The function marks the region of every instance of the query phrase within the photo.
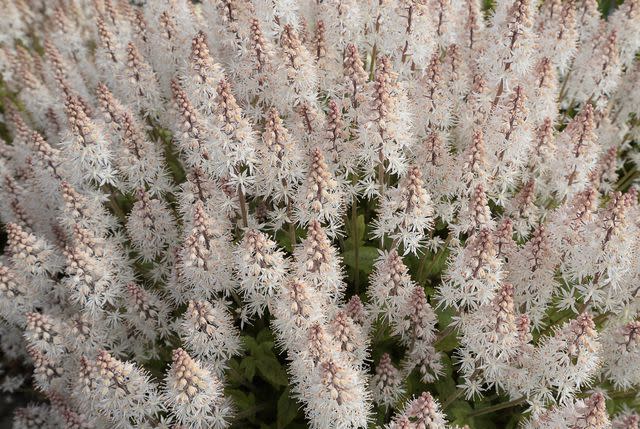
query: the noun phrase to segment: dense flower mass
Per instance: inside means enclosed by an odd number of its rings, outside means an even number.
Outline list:
[[[182,429],[270,427],[426,429],[639,429],[640,414],[640,203],[640,0],[609,1],[583,0],[159,0],[0,0],[0,247],[0,410],[13,409],[13,428],[99,428]]]

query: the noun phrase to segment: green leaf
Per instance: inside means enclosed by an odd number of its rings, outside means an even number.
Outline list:
[[[346,224],[347,239],[344,241],[345,249],[350,250],[354,248],[356,243],[360,246],[364,241],[366,227],[364,217],[364,215],[358,215],[356,222],[357,224],[357,236],[353,230],[353,222],[350,217],[349,220]]]
[[[240,369],[248,381],[251,382],[255,376],[256,370],[256,359],[251,356],[246,356],[242,361],[240,365]]]
[[[298,413],[298,406],[297,402],[293,399],[289,397],[290,393],[290,389],[286,388],[280,397],[277,404],[277,429],[282,429],[288,426],[296,417]]]
[[[274,338],[272,333],[270,329],[266,328],[263,328],[258,334],[255,340],[259,343],[270,342],[274,342]]]
[[[374,247],[367,246],[359,247],[359,270],[368,275],[372,272],[374,261],[379,257],[378,249]],[[355,269],[355,250],[347,250],[347,251],[343,253],[343,259],[345,264],[352,269]]]
[[[258,370],[262,378],[269,382],[273,386],[284,386],[288,385],[288,378],[286,372],[280,363],[275,357],[270,358],[266,358],[257,359],[256,362]]]

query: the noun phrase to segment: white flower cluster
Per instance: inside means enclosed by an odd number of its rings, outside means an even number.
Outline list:
[[[626,0],[604,18],[595,0],[501,0],[486,11],[479,0],[90,0],[0,0],[0,217],[7,240],[0,259],[0,350],[4,362],[0,366],[0,391],[11,393],[30,383],[15,367],[33,372],[31,384],[48,401],[15,410],[15,428],[225,428],[244,415],[226,394],[225,382],[244,354],[241,333],[260,325],[272,330],[289,377],[291,395],[298,401],[311,428],[362,428],[374,425],[375,404],[385,411],[376,424],[392,429],[452,429],[444,412],[453,401],[473,398],[491,391],[527,408],[527,429],[638,429],[639,415],[627,409],[611,420],[605,404],[609,394],[629,395],[640,390],[640,206],[636,186],[640,181],[640,0]],[[429,391],[442,376],[459,385],[450,400],[415,391],[416,382]]]

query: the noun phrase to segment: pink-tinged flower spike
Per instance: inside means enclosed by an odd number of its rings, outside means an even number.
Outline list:
[[[532,0],[516,0],[512,2],[503,2],[494,15],[492,21],[493,30],[487,33],[486,48],[485,54],[479,60],[479,68],[485,72],[488,85],[497,101],[507,89],[513,87],[515,82],[529,71],[536,50],[536,35],[533,29],[533,19],[535,15],[535,8]]]
[[[540,225],[533,233],[530,239],[523,248],[519,249],[510,255],[505,266],[508,273],[507,280],[515,286],[515,301],[518,307],[524,309],[535,328],[541,328],[544,322],[544,318],[554,293],[559,286],[555,277],[556,268],[559,255],[551,246],[548,229],[545,225]]]
[[[132,113],[118,102],[104,85],[99,84],[98,89],[100,101],[107,120],[111,125],[115,135],[114,141],[119,143],[114,150],[118,169],[122,174],[124,189],[130,191],[143,187],[148,187],[151,193],[157,194],[171,191],[171,185],[164,161],[159,150],[145,135],[143,126]]]
[[[442,212],[446,210],[445,203],[441,200],[447,196],[455,193],[459,184],[456,176],[458,173],[455,164],[455,159],[450,150],[450,142],[440,133],[436,131],[432,131],[416,146],[415,151],[416,158],[414,162],[421,170],[425,186],[431,193],[435,207],[435,211],[439,214],[444,215]]]
[[[276,243],[263,233],[255,229],[251,229],[246,231],[242,241],[238,246],[235,252],[235,270],[240,280],[239,287],[246,305],[242,310],[243,321],[263,314],[266,307],[270,305],[275,296],[277,290],[284,281],[287,272],[288,262],[283,252],[277,247]]]
[[[257,142],[250,123],[245,116],[233,95],[231,83],[227,78],[222,78],[216,87],[217,97],[215,101],[214,111],[217,123],[221,130],[222,137],[222,151],[224,155],[224,161],[220,167],[218,175],[222,177],[229,177],[229,184],[236,187],[241,205],[245,203],[245,195],[252,187],[253,175],[257,161],[256,156],[256,148]]]
[[[371,408],[370,395],[366,388],[366,381],[362,373],[354,370],[349,366],[331,357],[325,359],[316,367],[310,381],[310,388],[303,394],[307,401],[305,413],[309,420],[309,424],[312,429],[319,429],[327,427],[335,427],[354,428],[367,426],[370,419]]]
[[[460,188],[456,193],[470,193],[470,190],[482,186],[484,190],[488,172],[487,158],[484,134],[481,128],[476,128],[472,133],[470,144],[464,149],[457,162],[461,167],[456,175],[461,175],[455,182]]]
[[[321,224],[316,220],[312,220],[309,224],[307,231],[307,237],[294,249],[295,269],[296,275],[315,288],[326,303],[336,303],[341,299],[346,286],[341,265],[342,259],[338,254],[337,249],[333,246]]]
[[[125,317],[130,324],[147,340],[152,342],[158,338],[165,338],[169,332],[169,315],[170,309],[168,305],[163,301],[161,297],[154,292],[146,290],[133,283],[126,285],[126,304],[127,310]]]
[[[316,96],[316,90],[318,79],[316,64],[307,48],[302,43],[297,32],[291,24],[286,24],[283,29],[280,35],[280,55],[282,63],[280,68],[277,72],[278,82],[282,87],[282,92],[274,101],[279,110],[285,112],[289,112],[292,106],[304,102],[314,103]]]
[[[365,100],[365,96],[364,92],[368,76],[364,69],[364,65],[359,53],[356,45],[349,43],[345,49],[345,57],[343,63],[344,94],[350,101],[350,106],[349,116],[355,116],[358,108]]]
[[[94,391],[88,393],[95,398],[95,405],[102,415],[109,419],[116,428],[127,428],[130,424],[140,425],[155,419],[157,415],[163,408],[158,388],[151,380],[148,374],[132,363],[118,360],[106,351],[101,351],[96,359],[92,375],[95,379]]]
[[[62,152],[66,169],[70,174],[74,183],[93,182],[100,186],[107,184],[117,185],[117,171],[114,166],[114,155],[103,129],[88,117],[80,100],[74,96],[66,97],[65,106],[68,122],[68,129],[61,143]]]
[[[449,83],[444,77],[443,64],[440,52],[434,53],[429,62],[424,74],[420,80],[416,80],[412,95],[415,100],[415,110],[414,115],[417,132],[420,134],[425,134],[432,130],[446,130],[452,124],[454,107],[451,97]]]
[[[527,96],[524,86],[518,84],[502,101],[497,104],[493,114],[488,121],[485,133],[485,139],[487,146],[488,164],[493,166],[491,187],[489,189],[492,195],[497,193],[500,197],[516,183],[520,172],[526,165],[527,158],[530,148],[532,137],[532,124],[527,106]]]
[[[424,240],[427,232],[432,228],[433,220],[433,207],[430,196],[423,185],[421,170],[414,166],[409,168],[406,176],[401,179],[397,187],[387,190],[380,203],[378,217],[374,224],[374,236],[383,239],[387,237],[393,241],[394,247],[401,245],[404,250],[404,254],[412,253],[417,254],[420,247],[424,246]]]
[[[40,391],[45,392],[52,390],[62,390],[68,382],[68,375],[65,371],[65,366],[60,358],[53,358],[33,347],[27,346],[27,352],[33,363],[33,376],[36,386]]]
[[[177,227],[170,208],[164,200],[154,197],[150,195],[141,188],[138,192],[138,199],[134,204],[132,209],[127,219],[126,228],[134,248],[138,251],[142,260],[146,262],[152,262],[164,256],[177,241],[178,237]]]
[[[582,387],[589,385],[596,373],[600,362],[601,345],[592,317],[585,313],[580,315],[575,319],[566,323],[556,330],[552,336],[542,338],[531,357],[530,374],[530,380],[535,380],[535,383],[530,383],[528,396],[545,400],[556,400],[560,403],[566,403],[575,397]],[[545,365],[536,365],[535,362],[545,362]]]
[[[191,52],[188,63],[183,74],[180,79],[180,82],[194,106],[198,110],[205,116],[212,114],[214,110],[215,98],[217,97],[216,90],[219,81],[224,78],[222,67],[216,63],[210,53],[207,41],[207,37],[203,31],[199,31],[191,42]]]
[[[207,428],[220,429],[228,426],[231,415],[231,408],[223,396],[223,386],[219,379],[197,361],[192,359],[184,350],[179,348],[172,352],[172,362],[165,381],[163,396],[163,400],[176,420],[182,427],[190,429],[203,429]]]
[[[394,366],[388,353],[384,353],[375,369],[375,374],[371,380],[371,383],[373,399],[377,404],[382,405],[388,408],[394,406],[404,394],[405,390],[403,384],[403,378],[399,370]]]
[[[463,201],[467,206],[463,206],[458,216],[458,220],[457,224],[453,225],[453,231],[458,235],[462,233],[472,233],[484,229],[493,230],[495,227],[495,222],[491,214],[485,187],[482,183],[478,183],[473,189],[467,201]]]
[[[277,110],[273,107],[267,113],[264,131],[262,135],[262,143],[258,148],[258,161],[256,177],[256,190],[259,195],[272,198],[276,202],[286,202],[293,198],[296,188],[302,180],[304,172],[301,166],[303,164],[301,151],[296,143],[291,137],[284,125]]]
[[[158,79],[152,67],[146,60],[134,42],[128,42],[126,49],[126,60],[124,69],[122,73],[124,86],[117,85],[121,92],[119,96],[129,104],[133,106],[135,112],[142,112],[146,116],[150,116],[155,118],[159,117],[163,110]],[[124,92],[123,87],[127,89]]]
[[[343,116],[342,109],[342,101],[331,99],[328,104],[329,111],[326,116],[326,123],[324,126],[324,133],[322,136],[324,153],[326,153],[329,160],[337,166],[336,174],[344,176],[345,178],[359,167],[355,162],[358,156],[358,148],[349,142],[348,127]]]
[[[588,179],[588,173],[596,163],[598,151],[597,142],[597,136],[595,132],[594,111],[591,104],[586,104],[578,115],[572,120],[558,137],[556,142],[557,152],[552,165],[549,181],[559,198],[566,196],[571,196],[584,189]]]
[[[0,262],[0,312],[9,323],[20,326],[24,325],[24,319],[26,313],[33,310],[35,297],[28,289],[28,283],[22,280],[10,266],[7,266]]]
[[[525,84],[525,90],[527,94],[526,100],[528,107],[527,113],[532,127],[538,128],[547,117],[554,121],[558,113],[557,98],[558,100],[557,74],[554,65],[548,57],[542,57],[536,64],[531,75]]]
[[[71,301],[80,305],[89,316],[96,318],[105,307],[115,305],[116,301],[120,294],[121,285],[118,276],[116,261],[112,260],[113,256],[104,241],[93,235],[90,231],[75,225],[73,232],[73,243],[63,251],[66,258],[66,267],[65,271],[68,276],[64,278],[62,282],[68,290]]]
[[[380,181],[385,172],[396,174],[405,174],[408,166],[406,152],[412,141],[411,133],[412,123],[408,109],[408,103],[405,91],[399,84],[397,80],[397,74],[392,71],[391,61],[386,57],[380,57],[378,61],[375,79],[369,86],[366,96],[366,100],[362,107],[363,111],[360,118],[358,133],[359,143],[362,147],[362,160],[366,174],[372,177],[378,174],[378,190],[372,189],[366,192],[371,196],[377,194],[384,188],[384,184]]]
[[[232,316],[227,309],[225,303],[221,301],[216,301],[212,304],[207,301],[189,301],[187,309],[178,322],[177,331],[186,348],[191,355],[210,366],[215,373],[221,376],[227,367],[227,362],[234,356],[239,355],[242,347],[238,330],[234,325]]]
[[[640,374],[638,370],[640,362],[640,321],[632,321],[625,324],[614,323],[607,327],[602,333],[603,367],[603,374],[620,390],[627,390],[635,388],[640,385]]]
[[[578,47],[586,46],[590,46],[593,39],[602,23],[601,14],[599,10],[599,5],[597,0],[583,0],[577,3],[577,28],[579,36],[578,43]]]
[[[14,411],[13,418],[13,429],[57,429],[62,422],[55,418],[55,415],[50,405],[45,404],[38,405],[30,405],[26,407],[18,408]]]
[[[616,30],[607,31],[606,27],[602,27],[592,43],[582,46],[575,58],[573,67],[574,71],[569,78],[565,98],[578,103],[592,102],[598,110],[604,110],[608,104],[608,100],[618,86],[620,80],[621,68],[618,43],[619,39]]]
[[[171,88],[177,115],[177,119],[174,125],[179,148],[183,154],[186,165],[191,168],[198,167],[210,174],[215,174],[215,163],[220,151],[213,143],[211,126],[205,120],[197,111],[189,99],[186,93],[176,80],[171,80]]]
[[[434,39],[433,35],[441,36],[445,31],[437,32],[438,25],[448,25],[439,21],[442,19],[452,19],[447,13],[446,6],[451,4],[447,0],[438,2],[438,6],[444,6],[445,10],[441,9],[436,12],[437,17],[434,23],[433,13],[427,4],[417,1],[408,0],[400,2],[396,7],[394,13],[398,15],[396,23],[391,24],[402,27],[393,41],[396,45],[394,57],[400,60],[395,62],[407,74],[410,70],[421,69],[426,65],[435,50],[448,44],[448,40],[443,40],[439,37]],[[449,32],[446,32],[449,37]]]
[[[47,289],[52,286],[52,281],[55,276],[62,268],[63,262],[60,257],[56,252],[53,246],[44,239],[36,236],[14,223],[7,223],[6,228],[8,237],[7,242],[8,245],[6,251],[13,264],[13,269],[24,275],[29,281],[33,287],[46,293]]]
[[[445,305],[460,309],[475,310],[482,305],[489,304],[493,299],[503,277],[502,262],[497,255],[494,240],[490,231],[486,229],[482,229],[468,238],[464,247],[454,248],[444,277],[444,281],[438,292],[440,301]]]
[[[479,393],[479,386],[473,374],[481,370],[482,378],[488,385],[495,385],[510,392],[514,381],[507,375],[513,370],[507,367],[511,359],[517,357],[523,346],[521,334],[517,326],[514,304],[514,287],[508,283],[504,283],[497,292],[491,304],[483,306],[473,313],[462,315],[459,321],[461,334],[460,339],[462,347],[459,351],[465,387],[468,399]]]
[[[311,103],[307,101],[303,101],[294,108],[294,114],[289,120],[292,133],[296,141],[299,141],[304,152],[309,152],[318,146],[318,142],[322,137],[322,130],[325,121],[324,114],[320,109],[317,103]]]
[[[366,333],[363,331],[363,327],[356,323],[350,316],[346,310],[342,309],[336,312],[332,317],[329,323],[329,332],[333,337],[338,347],[350,363],[357,368],[366,368],[366,361],[368,357],[368,352],[369,344]]]
[[[124,65],[123,50],[119,43],[118,38],[111,30],[111,25],[107,24],[103,18],[99,17],[96,20],[97,32],[99,36],[97,51],[97,64],[103,78],[111,84],[115,84],[115,77],[121,74]]]
[[[456,18],[460,21],[458,25],[461,29],[456,35],[456,41],[462,48],[464,57],[466,58],[479,52],[483,45],[485,34],[485,23],[480,0],[465,0]]]
[[[298,350],[307,338],[309,329],[313,324],[322,322],[325,317],[323,310],[325,306],[322,298],[314,288],[298,278],[291,278],[285,282],[273,304],[272,313],[274,317],[272,324],[277,335],[278,343],[282,345],[285,350]]]
[[[514,224],[514,228],[520,237],[524,237],[528,236],[530,229],[538,223],[542,214],[542,209],[536,205],[537,197],[536,180],[532,178],[523,183],[520,189],[505,205],[505,213],[513,218]]]
[[[423,392],[422,395],[408,402],[402,412],[394,417],[387,429],[406,429],[413,428],[438,429],[449,429],[444,415],[437,400],[433,398],[429,392]]]
[[[62,216],[60,216],[60,223],[70,234],[76,225],[87,229],[93,232],[96,236],[105,237],[118,228],[118,222],[116,218],[108,212],[102,204],[102,196],[89,193],[81,194],[76,188],[64,180],[60,185],[59,191],[62,195]]]
[[[397,325],[401,323],[401,311],[407,302],[411,292],[415,286],[406,267],[396,249],[387,252],[381,252],[374,265],[374,269],[370,279],[370,286],[368,290],[373,314],[372,317],[380,317],[392,326]]]
[[[194,210],[193,217],[185,227],[185,237],[182,247],[179,252],[179,264],[181,275],[179,283],[172,292],[176,301],[182,303],[191,299],[204,298],[209,298],[217,294],[227,294],[233,289],[234,283],[232,279],[233,256],[231,246],[231,239],[227,230],[223,230],[221,224],[205,211],[202,201],[197,200]]]
[[[631,411],[627,411],[617,415],[612,422],[612,429],[638,429],[640,426],[640,416],[635,412]]]
[[[611,15],[607,21],[611,29],[617,32],[619,43],[619,53],[620,61],[623,67],[629,67],[634,60],[636,54],[640,48],[640,37],[638,34],[638,28],[640,28],[640,2],[637,0],[625,0]]]
[[[418,285],[414,287],[400,311],[400,319],[392,328],[394,333],[398,334],[403,342],[408,348],[406,360],[403,364],[403,372],[408,375],[413,369],[417,368],[424,383],[431,383],[442,375],[443,367],[441,361],[440,353],[435,350],[433,343],[435,339],[435,324],[437,320],[436,314],[428,302],[422,286]]]
[[[544,3],[537,17],[536,26],[539,37],[538,42],[538,48],[542,57],[549,59],[552,65],[559,70],[560,75],[565,75],[572,59],[576,53],[577,44],[579,35],[577,30],[576,13],[576,7],[575,2],[550,1]]]
[[[612,427],[607,413],[604,393],[596,392],[589,397],[566,403],[559,407],[553,407],[540,413],[536,413],[531,419],[525,422],[524,427],[526,429],[608,429]]]
[[[59,362],[68,351],[64,335],[64,327],[62,322],[56,318],[39,313],[31,312],[26,314],[26,324],[24,337],[29,347],[45,355],[53,361]]]
[[[345,192],[338,178],[336,178],[333,170],[326,162],[321,149],[317,148],[311,150],[309,171],[306,179],[300,187],[296,198],[295,217],[300,225],[304,226],[315,220],[323,224],[327,224],[326,229],[329,236],[336,236],[341,228],[345,211]]]
[[[602,154],[595,167],[589,174],[592,185],[606,193],[613,190],[613,188],[618,180],[618,176],[617,172],[618,166],[618,146],[612,146]]]

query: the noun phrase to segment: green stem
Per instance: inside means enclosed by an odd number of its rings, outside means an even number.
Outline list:
[[[354,280],[355,294],[357,295],[359,292],[359,246],[358,231],[357,208],[357,198],[355,195],[352,205],[352,231],[354,243]]]
[[[502,403],[486,408],[476,410],[468,414],[467,417],[471,417],[483,415],[488,414],[504,409],[513,407],[522,404],[526,399],[525,397],[521,397],[514,400],[508,402]]]

